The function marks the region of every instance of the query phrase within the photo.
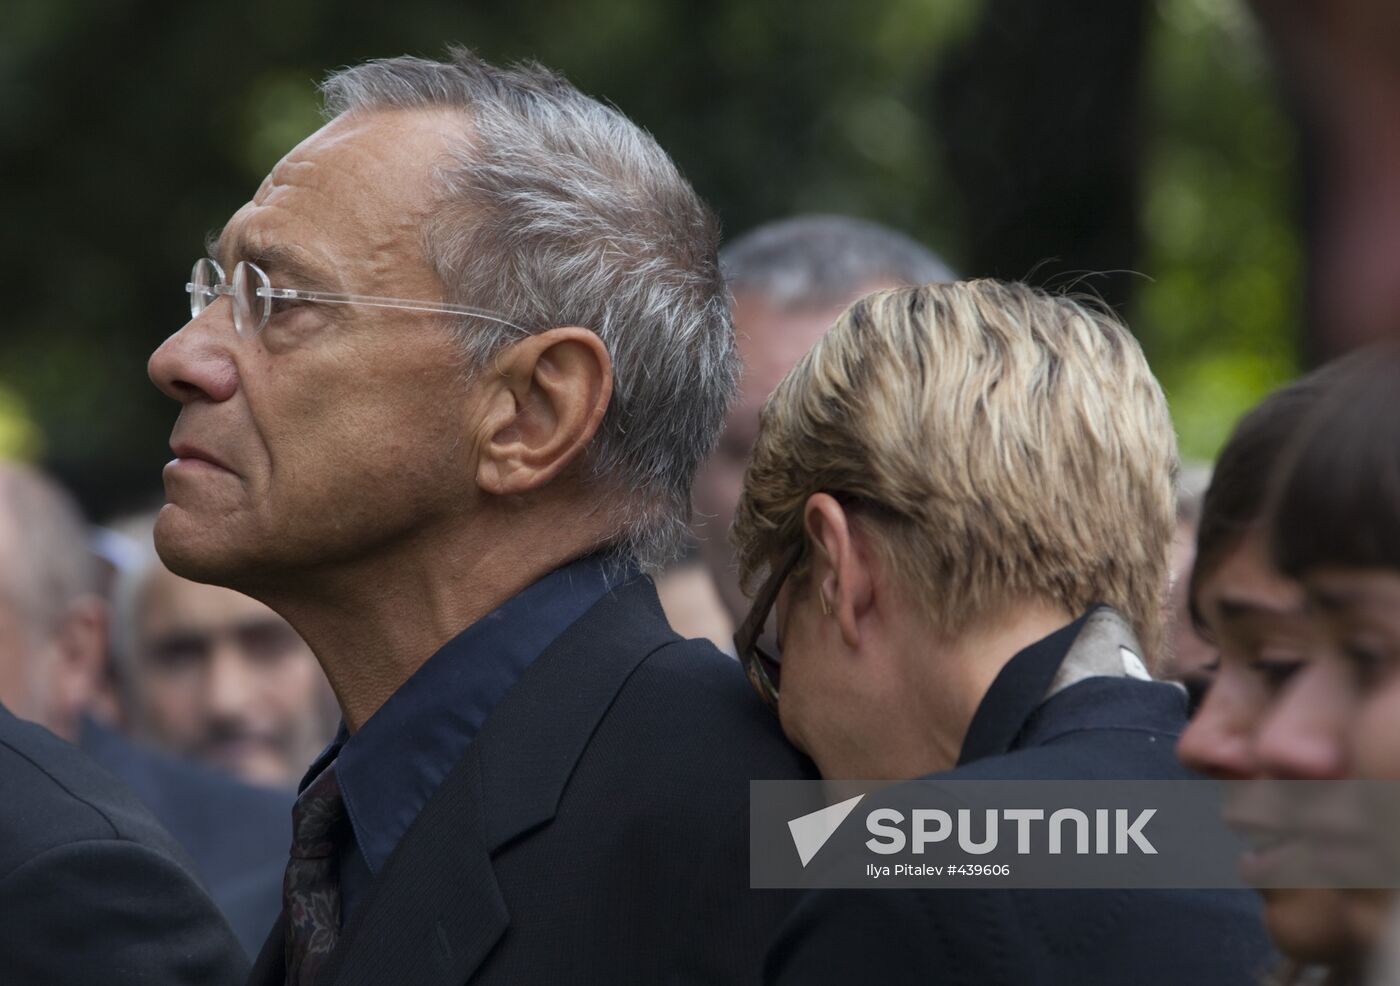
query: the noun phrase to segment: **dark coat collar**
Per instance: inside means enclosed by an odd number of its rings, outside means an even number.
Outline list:
[[[554,819],[564,788],[595,729],[633,671],[655,650],[677,638],[664,619],[650,578],[637,578],[609,593],[544,651],[493,711],[469,749],[421,812],[357,907],[319,982],[339,986],[408,982],[430,986],[459,986],[469,979],[508,926],[510,918],[492,869],[491,853]],[[251,984],[281,984],[284,922],[280,920],[255,967]]]
[[[969,726],[958,761],[958,765],[1009,752],[1027,720],[1045,698],[1070,649],[1090,615],[1086,615],[1021,650],[1002,668],[979,705]]]
[[[1174,732],[1180,728],[1185,694],[1176,684],[1151,683],[1139,656],[1143,652],[1128,621],[1112,607],[1094,606],[1080,618],[1018,652],[1001,670],[976,710],[961,749],[958,767],[1024,746],[1047,742],[1067,729],[1138,727]]]

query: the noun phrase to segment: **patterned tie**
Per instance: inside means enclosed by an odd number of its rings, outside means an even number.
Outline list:
[[[337,942],[340,916],[340,895],[338,877],[338,851],[347,817],[334,765],[330,764],[298,797],[292,811],[293,839],[284,880],[283,905],[289,923],[285,945],[286,986],[310,986]]]

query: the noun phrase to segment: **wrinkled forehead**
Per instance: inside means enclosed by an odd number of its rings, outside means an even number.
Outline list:
[[[352,113],[336,118],[291,150],[264,179],[251,201],[236,212],[217,239],[218,260],[227,263],[250,258],[260,247],[292,245],[326,260],[385,253],[416,246],[421,228],[433,205],[436,189],[435,176],[467,129],[462,114],[447,111],[397,110]]]
[[[444,110],[385,110],[351,113],[335,118],[293,148],[264,179],[253,202],[258,205],[282,189],[314,187],[329,195],[411,195],[425,185],[433,167],[445,157],[449,144],[465,132],[465,120],[461,114]]]

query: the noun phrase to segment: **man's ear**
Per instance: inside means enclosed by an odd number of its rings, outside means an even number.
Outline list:
[[[489,387],[484,414],[478,423],[481,451],[476,472],[480,488],[495,495],[519,494],[545,486],[581,454],[599,429],[612,394],[612,365],[605,346],[594,332],[579,327],[562,327],[535,334],[508,347],[494,361],[495,377],[483,377]]]
[[[869,558],[842,505],[827,493],[816,493],[809,497],[804,509],[804,526],[814,554],[811,584],[820,597],[816,601],[823,613],[836,620],[844,642],[854,650],[861,642],[862,618],[868,611],[873,601],[874,582]]]

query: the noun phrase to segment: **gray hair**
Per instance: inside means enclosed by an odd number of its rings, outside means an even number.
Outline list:
[[[721,252],[721,266],[733,294],[754,293],[779,309],[818,309],[843,304],[875,287],[954,282],[957,278],[943,260],[913,239],[872,221],[837,215],[804,215],[765,224],[728,243]]]
[[[648,570],[658,570],[676,551],[686,533],[694,471],[713,448],[737,385],[738,367],[726,290],[717,263],[718,223],[656,141],[618,111],[580,93],[562,77],[534,63],[505,68],[493,67],[466,48],[451,47],[445,63],[406,57],[371,61],[333,73],[322,85],[328,115],[387,109],[462,109],[462,141],[439,174],[441,201],[425,231],[427,253],[454,302],[494,309],[531,333],[566,324],[588,327],[601,338],[613,362],[613,396],[590,453],[591,479],[604,488],[598,502],[619,501],[627,507],[615,533],[621,549]],[[471,367],[480,367],[515,337],[510,327],[476,321],[464,322],[461,339]]]
[[[0,462],[0,508],[11,527],[16,546],[16,556],[5,566],[9,570],[10,588],[36,635],[52,633],[62,624],[70,606],[82,597],[96,592],[97,572],[95,559],[89,550],[86,525],[81,512],[71,495],[55,482],[32,467],[10,462]]]

